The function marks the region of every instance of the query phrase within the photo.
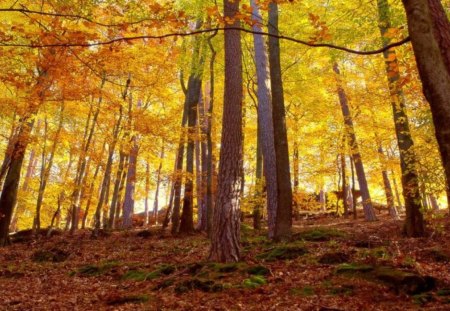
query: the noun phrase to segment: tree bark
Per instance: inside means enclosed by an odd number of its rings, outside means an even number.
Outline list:
[[[161,179],[161,175],[162,165],[164,157],[164,151],[165,143],[163,139],[162,144],[160,156],[160,161],[159,166],[157,171],[156,186],[154,202],[153,211],[153,216],[155,220],[155,225],[158,225],[158,218],[159,198],[159,192]]]
[[[268,40],[268,48],[272,97],[273,117],[274,133],[276,157],[277,183],[277,209],[275,230],[273,239],[278,240],[287,239],[291,236],[292,222],[292,192],[290,176],[289,157],[286,123],[283,87],[281,72],[280,53],[280,45],[279,40],[276,36],[279,35],[278,26],[278,6],[276,2],[271,2],[269,5],[268,33],[274,36],[270,36]]]
[[[400,156],[400,162],[402,174],[401,179],[406,212],[405,227],[405,231],[408,236],[419,236],[424,234],[423,216],[421,212],[420,196],[418,180],[418,176],[416,168],[416,156],[414,150],[414,144],[410,133],[408,117],[406,113],[406,101],[400,83],[400,79],[399,66],[395,50],[391,49],[383,53],[385,61],[394,119],[396,133]],[[389,7],[387,0],[378,0],[379,22],[379,27],[382,39],[383,46],[387,46],[391,41],[388,31],[391,27]]]
[[[53,165],[53,161],[63,124],[64,110],[65,106],[63,101],[60,110],[60,117],[57,129],[55,135],[53,139],[53,143],[50,151],[50,155],[47,164],[45,160],[46,156],[45,148],[44,148],[42,160],[41,176],[36,207],[35,226],[38,231],[41,227],[40,222],[40,216],[41,208],[47,183],[50,175],[51,169]]]
[[[271,97],[269,63],[263,36],[258,34],[253,34],[254,48],[255,53],[254,58],[256,67],[257,81],[258,117],[258,133],[260,140],[263,157],[263,161],[265,181],[267,197],[268,225],[268,232],[269,238],[275,238],[275,232],[278,206],[277,175],[277,166],[275,146],[273,113]],[[262,17],[259,11],[259,6],[255,0],[251,0],[252,16],[254,23],[252,30],[256,32],[261,32]],[[284,230],[283,228],[280,233]]]
[[[423,86],[423,92],[430,105],[435,127],[435,132],[445,172],[447,183],[447,198],[450,203],[450,193],[448,184],[450,180],[450,81],[450,75],[442,54],[444,52],[436,40],[433,27],[433,20],[427,0],[403,0],[406,11],[409,32],[420,76]],[[423,235],[423,222],[420,216],[421,214],[407,210],[407,222],[405,229],[408,236],[419,236]]]
[[[117,206],[119,203],[119,192],[122,179],[123,171],[124,173],[125,160],[126,156],[123,150],[120,150],[119,158],[119,162],[117,170],[116,175],[111,203],[109,211],[108,226],[108,228],[114,229],[116,221],[116,218],[115,218]]]
[[[365,217],[366,221],[375,221],[376,219],[371,200],[366,178],[363,164],[361,155],[359,151],[359,148],[354,129],[353,120],[351,115],[347,97],[345,92],[341,84],[340,77],[340,72],[337,63],[333,64],[333,69],[337,76],[338,80],[338,92],[339,100],[344,120],[346,134],[347,136],[347,140],[354,163],[362,198]]]
[[[210,260],[220,262],[237,262],[240,258],[240,191],[242,163],[242,103],[243,99],[242,70],[242,51],[239,30],[225,30],[225,73],[224,100],[220,157],[217,200],[214,211],[211,239]],[[240,27],[240,20],[234,16],[239,10],[239,1],[224,0],[224,17],[234,19],[233,24],[224,27]]]

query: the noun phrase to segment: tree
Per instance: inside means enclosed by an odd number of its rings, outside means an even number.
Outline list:
[[[427,0],[403,0],[408,22],[408,28],[421,81],[423,85],[423,92],[430,105],[434,123],[436,136],[439,147],[447,181],[447,198],[450,203],[450,192],[448,186],[450,178],[450,133],[449,129],[450,119],[450,74],[446,65],[445,59],[442,55],[444,50],[441,51],[440,46],[436,40],[433,24],[433,17]],[[408,235],[413,236],[419,236],[423,234],[423,227],[421,218],[416,214],[410,213],[406,215],[409,219],[405,228]]]
[[[242,74],[242,52],[240,38],[240,31],[227,29],[224,34],[225,46],[225,76],[221,147],[218,178],[218,190],[216,203],[213,216],[213,225],[211,237],[211,246],[209,260],[223,262],[237,262],[240,258],[240,191],[242,163],[242,103],[243,97]],[[240,23],[239,19],[235,16],[239,9],[239,1],[224,0],[224,18],[230,19],[234,22],[224,27],[238,27]]]
[[[276,221],[274,235],[274,239],[278,240],[289,238],[291,234],[292,222],[292,190],[290,178],[289,155],[286,125],[286,115],[285,111],[283,87],[281,72],[280,53],[280,44],[277,36],[279,35],[278,26],[278,6],[276,2],[270,2],[269,7],[268,32],[274,36],[269,36],[268,45],[272,98],[274,133],[276,158],[277,180],[277,206]]]

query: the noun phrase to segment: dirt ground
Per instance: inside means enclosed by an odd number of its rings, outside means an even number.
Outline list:
[[[156,227],[124,231],[106,232],[94,240],[89,231],[81,231],[73,236],[64,233],[51,237],[25,238],[9,247],[0,249],[0,310],[324,310],[450,310],[450,219],[443,214],[428,223],[428,237],[417,239],[404,238],[401,234],[401,221],[394,221],[383,215],[379,221],[371,223],[360,220],[326,217],[296,221],[294,238],[291,242],[274,244],[265,238],[264,232],[255,232],[247,223],[242,226],[242,262],[234,265],[223,265],[206,262],[209,245],[207,237],[202,234],[176,238],[160,232]],[[380,278],[379,271],[386,273]]]

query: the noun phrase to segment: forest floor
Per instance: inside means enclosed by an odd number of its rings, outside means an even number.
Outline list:
[[[242,263],[225,265],[206,262],[209,242],[205,235],[199,234],[177,238],[160,234],[156,228],[104,233],[100,238],[92,239],[89,231],[80,231],[74,237],[64,233],[50,238],[24,239],[0,250],[0,310],[324,310],[412,310],[421,308],[429,310],[450,310],[450,220],[446,216],[431,220],[428,225],[429,234],[427,238],[409,239],[401,236],[401,221],[390,220],[387,216],[382,216],[380,221],[368,223],[361,220],[328,217],[296,221],[294,238],[288,243],[272,243],[266,239],[263,232],[257,232],[244,224],[242,230]]]

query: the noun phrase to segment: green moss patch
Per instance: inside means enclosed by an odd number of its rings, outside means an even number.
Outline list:
[[[302,240],[316,242],[328,241],[337,238],[341,238],[346,236],[346,233],[338,230],[337,229],[327,228],[323,228],[319,227],[312,229],[308,230],[298,233],[293,236],[293,239],[298,240]]]
[[[242,282],[242,286],[245,288],[251,289],[259,287],[268,283],[264,276],[258,275],[252,275],[250,278],[246,279]]]
[[[422,276],[418,274],[393,268],[394,267],[384,266],[375,267],[367,265],[351,264],[343,264],[337,267],[336,272],[337,274],[341,274],[358,277],[362,277],[370,281],[381,281],[397,292],[403,292],[410,295],[415,295],[423,293],[433,289],[435,286],[436,281],[434,278],[427,276]]]
[[[269,274],[270,272],[270,271],[267,267],[260,265],[256,265],[258,266],[252,266],[247,268],[247,273],[251,275],[256,275],[265,276]]]
[[[308,253],[307,249],[306,248],[302,246],[290,245],[285,245],[281,246],[278,246],[256,256],[259,259],[268,261],[285,260],[294,259],[298,257],[302,256]]]
[[[96,276],[105,274],[111,272],[112,270],[120,265],[120,263],[116,261],[106,261],[106,262],[96,265],[91,265],[93,264],[83,266],[78,269],[74,275],[87,276]]]

